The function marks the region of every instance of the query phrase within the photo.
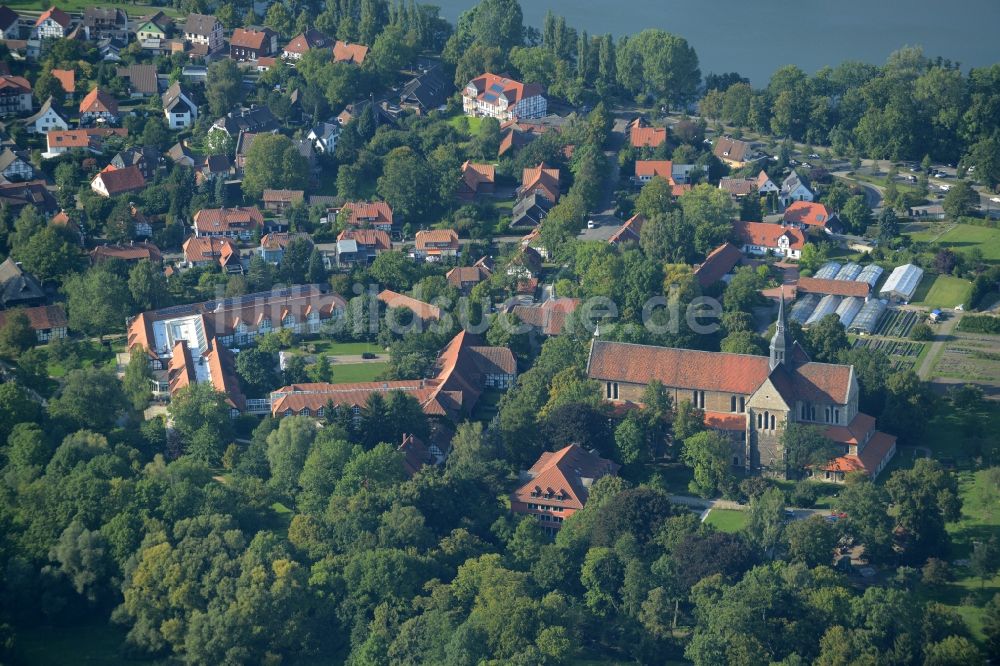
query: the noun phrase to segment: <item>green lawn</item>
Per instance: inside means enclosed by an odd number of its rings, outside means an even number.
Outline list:
[[[459,130],[468,132],[470,136],[476,135],[482,122],[482,118],[478,117],[468,117],[460,112],[448,119],[448,123]]]
[[[304,341],[289,351],[293,353],[308,354],[324,354],[329,356],[346,355],[359,355],[366,352],[385,355],[385,350],[371,343],[365,342],[338,342],[330,340],[319,340],[315,341]]]
[[[43,348],[49,351],[50,357],[47,367],[49,376],[57,379],[65,376],[69,370],[82,367],[102,366],[114,371],[116,367],[115,354],[120,351],[124,351],[124,343],[113,344],[110,348],[101,346],[97,341],[84,340],[76,343],[69,343],[66,359],[53,359],[48,344]]]
[[[89,0],[64,0],[58,3],[59,8],[67,12],[82,12],[88,7],[117,7],[125,10],[130,19],[152,14],[158,11],[162,11],[169,16],[176,18],[181,16],[182,12],[170,6],[156,6],[144,4],[126,4],[110,2],[93,2]],[[47,0],[11,0],[5,4],[15,11],[43,11],[53,4]]]
[[[724,532],[736,532],[744,528],[747,523],[747,513],[742,511],[723,509],[711,509],[704,523],[711,525],[717,529]]]
[[[939,308],[953,308],[958,305],[968,303],[968,299],[972,286],[971,282],[953,276],[925,274],[914,296],[913,304]]]
[[[333,364],[333,379],[334,383],[343,383],[366,382],[375,381],[388,367],[388,362],[370,362],[372,363],[340,364]]]
[[[935,244],[941,247],[950,249],[959,253],[965,253],[977,247],[982,251],[984,259],[991,262],[1000,262],[1000,229],[963,224],[954,225],[951,229],[941,233],[946,227],[945,223],[930,224],[922,230],[909,234],[914,241],[928,242],[936,238]]]
[[[982,409],[976,414],[976,423],[970,424],[964,423],[965,419],[956,412],[947,401],[939,400],[937,413],[927,421],[926,427],[921,429],[919,445],[930,448],[934,458],[952,461],[960,469],[972,469],[973,459],[989,454],[988,460],[996,460],[1000,453],[1000,445],[994,433],[1000,432],[1000,402],[992,400],[984,400]],[[890,474],[882,473],[879,479],[887,479]]]

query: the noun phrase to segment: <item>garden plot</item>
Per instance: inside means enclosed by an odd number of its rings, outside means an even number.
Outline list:
[[[935,365],[932,376],[946,378],[961,379],[973,382],[983,382],[1000,384],[1000,355],[995,341],[967,338],[960,338],[948,343]]]
[[[859,338],[854,342],[854,347],[864,347],[883,352],[889,356],[893,371],[912,369],[924,348],[925,344],[921,342],[916,342],[877,338]]]
[[[874,333],[875,336],[880,336],[900,338],[904,338],[908,337],[912,328],[921,318],[921,314],[915,311],[905,310],[889,310],[880,322]]]

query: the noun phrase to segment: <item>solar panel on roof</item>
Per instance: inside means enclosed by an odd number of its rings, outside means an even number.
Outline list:
[[[499,93],[503,91],[505,87],[501,84],[499,83],[495,83],[491,85],[489,89],[495,92]]]
[[[488,93],[484,95],[484,100],[488,102],[493,102],[497,100],[498,99],[497,95],[496,95],[492,93]]]

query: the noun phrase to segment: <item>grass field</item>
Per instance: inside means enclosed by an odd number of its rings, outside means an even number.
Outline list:
[[[115,7],[123,9],[128,15],[130,19],[137,18],[162,11],[169,16],[176,18],[181,16],[182,12],[171,6],[156,6],[138,3],[95,2],[88,0],[64,0],[59,3],[59,8],[70,13],[81,13],[88,7]],[[31,11],[40,12],[49,8],[53,4],[47,0],[12,0],[5,4],[15,11]]]
[[[366,342],[338,342],[330,340],[320,340],[316,341],[306,341],[301,343],[295,348],[291,350],[293,353],[312,354],[324,354],[332,356],[345,355],[359,355],[366,352],[370,352],[378,354],[385,354],[384,350],[376,345]]]
[[[339,364],[334,364],[333,369],[334,383],[368,382],[373,381],[388,368],[388,362],[371,362],[373,363]]]
[[[936,276],[926,273],[914,296],[913,304],[939,308],[953,308],[958,305],[968,303],[968,299],[972,286],[971,282],[951,276],[941,274]]]
[[[724,532],[736,532],[744,528],[747,523],[747,513],[742,511],[723,509],[711,509],[704,523],[711,525],[717,529]]]
[[[963,224],[953,225],[944,222],[915,225],[910,226],[918,230],[908,234],[915,241],[927,242],[934,241],[936,245],[953,250],[958,253],[964,253],[978,247],[982,251],[984,259],[991,262],[1000,262],[1000,229]]]

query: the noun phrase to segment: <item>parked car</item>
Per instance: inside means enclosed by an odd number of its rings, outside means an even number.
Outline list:
[[[934,173],[934,177],[943,179],[948,177],[948,173],[940,172],[941,171]]]
[[[1000,197],[992,197],[991,196],[990,201],[996,203],[1000,203]]]
[[[597,221],[593,220],[589,220],[587,224],[587,228],[590,229],[594,229],[596,228],[600,225]]]
[[[371,352],[363,352],[361,355],[362,359],[366,360],[370,360],[378,358],[376,354]]]

